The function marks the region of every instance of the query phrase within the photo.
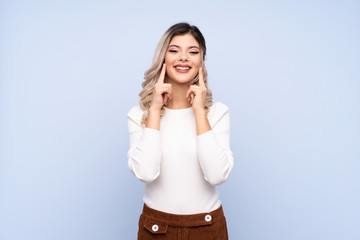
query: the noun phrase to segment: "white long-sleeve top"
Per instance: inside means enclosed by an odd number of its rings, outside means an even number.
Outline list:
[[[129,169],[136,177],[145,183],[145,194],[143,198],[144,203],[151,208],[161,211],[174,214],[193,214],[212,211],[218,208],[221,204],[216,186],[224,182],[229,176],[232,170],[234,161],[232,152],[230,148],[230,119],[229,108],[221,102],[216,102],[211,106],[207,116],[212,129],[197,136],[195,116],[192,107],[183,109],[170,109],[165,107],[165,113],[160,119],[160,131],[151,128],[141,127],[141,120],[143,112],[139,106],[132,107],[128,113],[128,126],[130,147],[127,155]]]

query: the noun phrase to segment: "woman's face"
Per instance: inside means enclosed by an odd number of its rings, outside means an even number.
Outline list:
[[[165,56],[166,70],[168,82],[186,83],[190,84],[197,74],[202,64],[202,59],[200,51],[200,47],[198,43],[194,37],[189,33],[187,34],[174,36],[171,41],[166,52]]]

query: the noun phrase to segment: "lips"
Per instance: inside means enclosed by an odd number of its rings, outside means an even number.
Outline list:
[[[189,72],[192,67],[190,65],[178,64],[179,65],[175,65],[174,67],[176,71],[181,73],[185,73]]]

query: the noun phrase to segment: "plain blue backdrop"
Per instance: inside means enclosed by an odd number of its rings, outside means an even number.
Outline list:
[[[138,103],[144,73],[150,66],[156,45],[167,28],[182,20],[198,26],[206,38],[208,50],[206,62],[209,75],[209,83],[216,101],[220,101],[229,106],[231,117],[231,145],[236,161],[231,177],[219,189],[228,223],[230,239],[235,240],[360,240],[360,96],[360,46],[360,1],[278,1],[195,1],[135,1],[131,2],[111,1],[48,1],[0,0],[0,9],[0,240],[120,240],[136,239],[137,223],[142,206],[143,184],[132,175],[127,167],[128,136],[126,115],[129,109]]]

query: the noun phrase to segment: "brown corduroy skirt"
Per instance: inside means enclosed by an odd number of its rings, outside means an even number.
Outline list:
[[[222,206],[215,210],[207,213],[203,213],[187,215],[171,214],[163,212],[150,208],[144,204],[143,211],[139,219],[138,240],[152,240],[156,239],[167,240],[228,240],[228,236],[226,220],[223,211]]]

